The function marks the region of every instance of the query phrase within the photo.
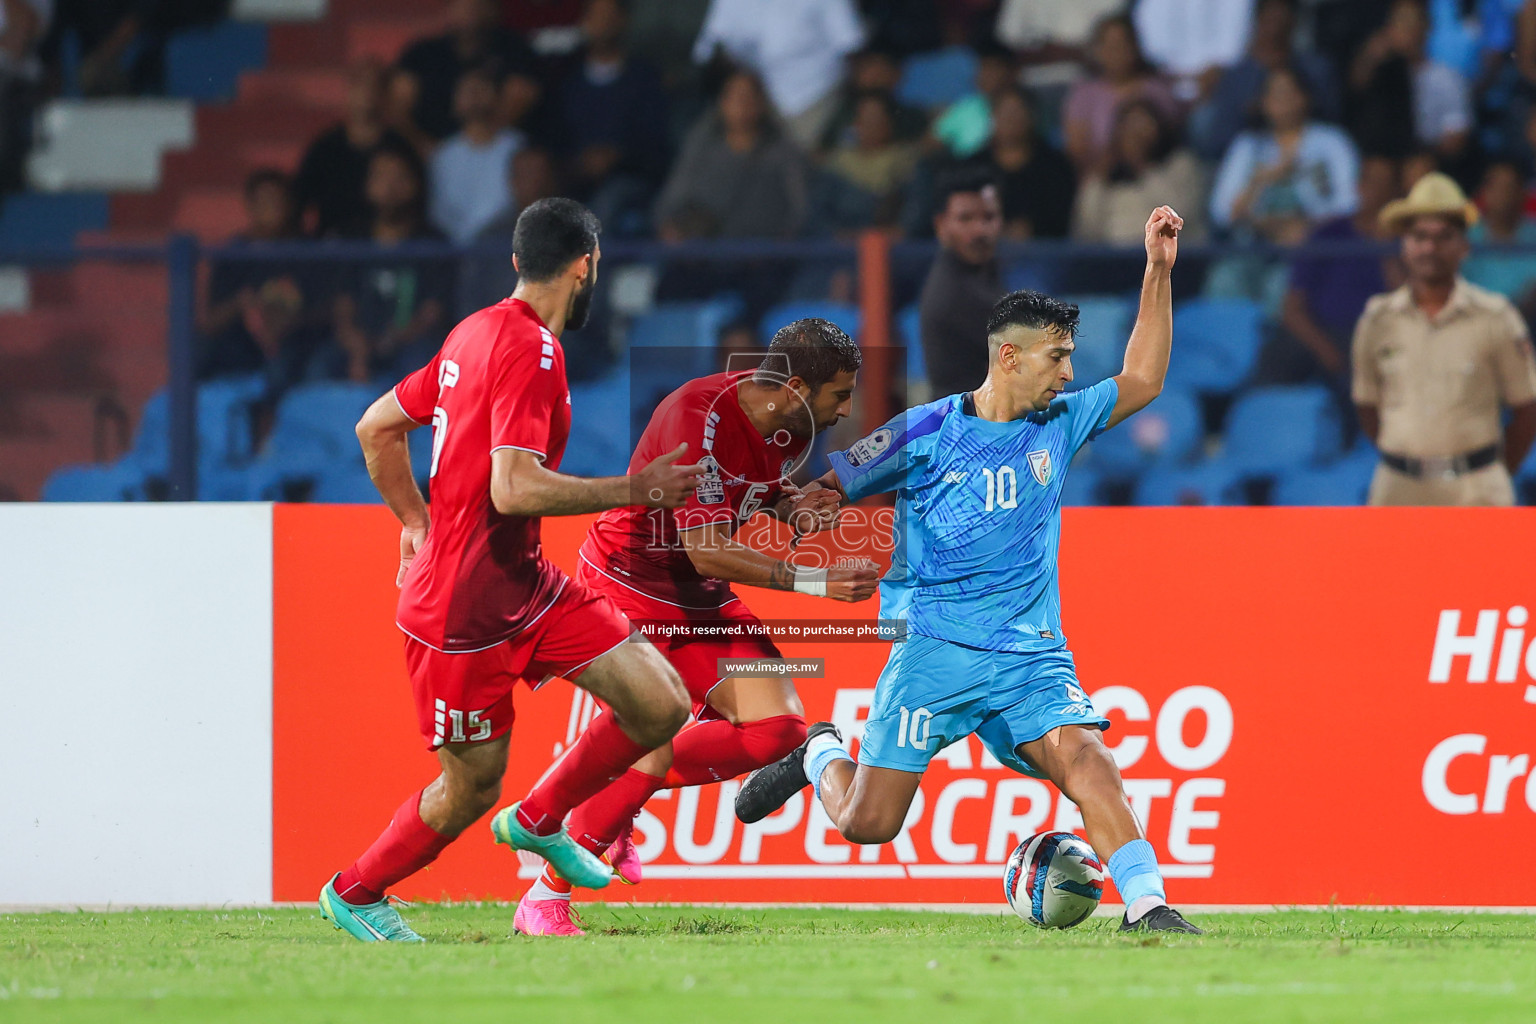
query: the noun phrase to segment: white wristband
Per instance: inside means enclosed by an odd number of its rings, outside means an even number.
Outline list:
[[[828,568],[812,569],[796,567],[793,589],[797,592],[814,596],[825,597],[827,593],[827,584]]]

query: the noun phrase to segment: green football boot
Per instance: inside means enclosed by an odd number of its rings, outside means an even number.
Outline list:
[[[331,922],[337,928],[364,942],[386,941],[419,943],[426,941],[408,926],[400,915],[394,904],[404,902],[395,897],[388,897],[375,903],[360,905],[349,904],[340,897],[334,887],[337,875],[320,892],[319,905],[322,918]]]
[[[612,867],[576,843],[563,826],[555,833],[545,836],[536,835],[526,829],[518,822],[516,815],[520,802],[503,809],[492,818],[491,827],[496,842],[506,844],[516,850],[525,850],[539,855],[551,864],[560,875],[574,886],[591,889],[604,888],[613,878]]]

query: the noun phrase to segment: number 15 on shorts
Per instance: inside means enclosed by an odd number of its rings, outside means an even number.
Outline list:
[[[477,742],[490,738],[494,725],[488,720],[482,720],[483,711],[465,711],[447,708],[445,700],[437,699],[435,703],[435,734],[439,745],[445,742],[452,743]],[[466,726],[474,732],[466,734]]]

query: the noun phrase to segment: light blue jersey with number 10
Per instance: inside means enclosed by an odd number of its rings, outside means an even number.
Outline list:
[[[954,395],[906,411],[846,450],[828,456],[850,501],[893,489],[898,495],[892,567],[881,582],[882,619],[906,619],[908,632],[991,651],[1042,652],[1064,648],[1057,579],[1061,487],[1069,464],[1082,445],[1105,429],[1119,393],[1115,380],[1110,379],[1054,400],[1046,411],[1003,424],[982,419],[969,410],[969,395]]]

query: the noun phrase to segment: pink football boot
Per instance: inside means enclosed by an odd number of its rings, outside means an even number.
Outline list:
[[[633,825],[631,821],[622,831],[607,851],[604,858],[609,864],[618,880],[627,885],[638,885],[642,876],[642,864],[633,840]]]
[[[580,919],[568,899],[534,900],[525,895],[519,903],[513,923],[515,933],[525,935],[580,936],[586,934],[579,925]]]

